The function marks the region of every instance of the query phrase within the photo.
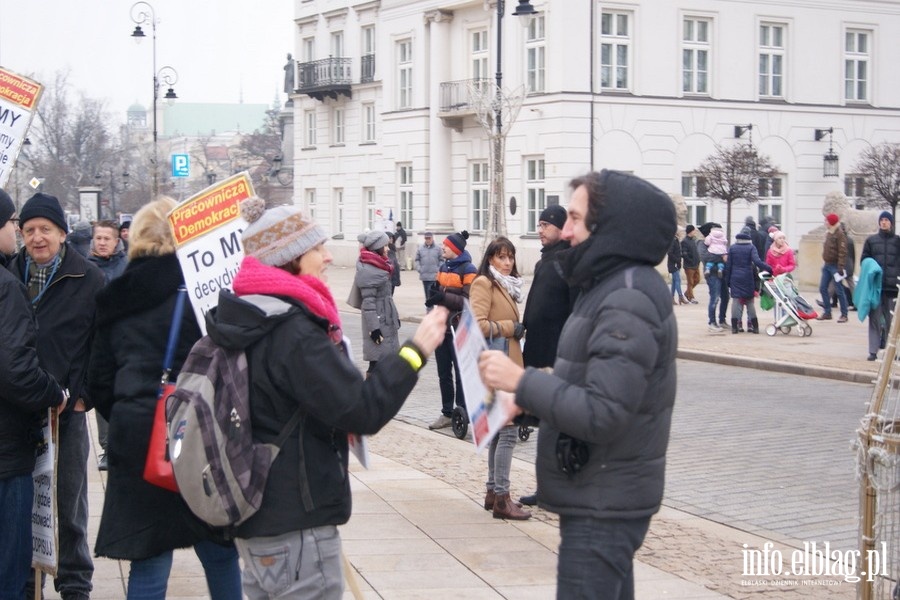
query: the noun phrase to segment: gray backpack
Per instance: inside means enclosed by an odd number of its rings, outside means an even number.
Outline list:
[[[168,448],[180,493],[193,513],[208,524],[221,527],[238,525],[253,515],[260,507],[270,468],[284,443],[301,419],[300,409],[288,420],[273,444],[254,443],[250,419],[248,367],[245,352],[225,349],[205,335],[194,345],[181,370],[174,393],[167,398]]]

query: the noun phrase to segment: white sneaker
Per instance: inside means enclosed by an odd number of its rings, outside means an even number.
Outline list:
[[[442,429],[448,427],[452,424],[452,419],[449,417],[441,414],[436,420],[429,425],[429,429],[432,430]]]
[[[723,329],[719,326],[716,324],[711,324],[707,326],[710,333],[724,333],[724,329]]]

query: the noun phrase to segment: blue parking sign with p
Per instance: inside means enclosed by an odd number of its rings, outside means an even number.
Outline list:
[[[190,169],[190,160],[188,154],[173,154],[171,162],[172,166],[172,177],[189,177]]]

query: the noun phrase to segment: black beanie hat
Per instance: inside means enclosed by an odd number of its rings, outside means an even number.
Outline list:
[[[11,198],[5,190],[0,189],[0,227],[6,226],[6,224],[16,211],[16,207]]]
[[[460,255],[465,249],[469,235],[468,231],[464,230],[460,232],[448,235],[443,242],[444,244],[449,246],[453,250],[455,254]]]
[[[64,213],[58,200],[56,197],[42,193],[37,193],[26,202],[21,211],[19,217],[20,226],[24,227],[25,223],[30,219],[42,217],[47,219],[55,224],[66,233],[68,233],[68,227]]]
[[[694,225],[690,224],[688,224],[685,229],[685,233],[688,234],[692,233],[695,229],[696,229]]]
[[[707,222],[700,226],[698,229],[704,237],[709,236],[710,232],[713,228],[721,228],[720,224],[713,222]]]
[[[547,207],[540,213],[539,222],[542,221],[549,223],[562,230],[567,219],[566,209],[557,204],[555,205],[551,205]]]

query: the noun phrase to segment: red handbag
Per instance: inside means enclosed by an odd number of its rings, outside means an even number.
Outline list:
[[[177,345],[187,291],[185,286],[179,286],[163,366],[163,372],[159,389],[143,476],[145,480],[152,484],[174,492],[179,491],[169,454],[168,443],[168,426],[166,412],[166,404],[168,397],[175,391],[175,383],[169,381],[175,349]]]

